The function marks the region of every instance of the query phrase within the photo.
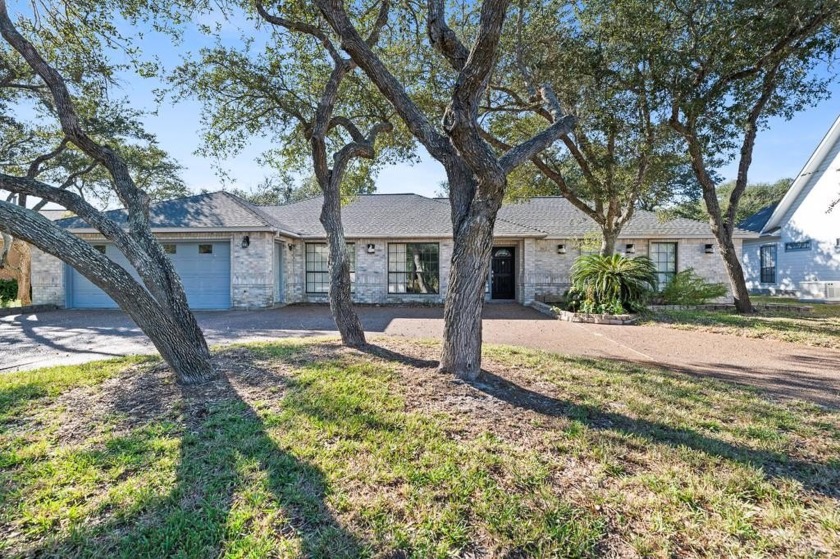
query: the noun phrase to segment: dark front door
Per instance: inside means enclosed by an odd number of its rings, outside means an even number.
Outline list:
[[[498,247],[493,249],[492,254],[492,258],[491,295],[492,299],[515,299],[515,249],[511,247]]]

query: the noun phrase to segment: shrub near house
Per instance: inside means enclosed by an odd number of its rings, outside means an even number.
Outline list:
[[[648,297],[654,290],[656,285],[657,271],[653,261],[647,257],[628,258],[617,253],[609,256],[597,255],[586,255],[577,259],[572,267],[572,287],[570,291],[573,309],[588,313],[609,314],[618,315],[642,310]]]

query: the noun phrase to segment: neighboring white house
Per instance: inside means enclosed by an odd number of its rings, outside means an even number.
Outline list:
[[[840,196],[840,118],[839,116],[793,183],[784,197],[777,205],[765,208],[738,226],[759,233],[759,238],[744,240],[742,257],[747,285],[754,293],[793,294],[804,300],[840,300],[840,207],[829,211],[832,202]]]

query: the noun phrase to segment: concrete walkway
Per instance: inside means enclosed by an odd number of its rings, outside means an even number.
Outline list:
[[[607,358],[631,363],[652,364],[688,374],[715,378],[755,386],[774,396],[802,398],[819,404],[840,407],[840,352],[782,342],[652,326],[611,326],[560,322],[518,305],[486,305],[484,320],[484,340],[489,343],[516,345],[578,356]],[[154,353],[154,347],[125,314],[115,311],[71,311],[0,317],[0,371],[23,370],[58,364],[70,364],[136,353]],[[327,306],[292,306],[275,310],[255,311],[202,312],[196,314],[210,345],[237,342],[334,334],[335,330]],[[373,334],[439,339],[443,330],[442,309],[438,307],[359,307],[359,313],[366,330]]]

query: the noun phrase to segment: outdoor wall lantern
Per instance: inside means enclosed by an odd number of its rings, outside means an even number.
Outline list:
[[[374,254],[376,249],[375,244],[367,244],[367,253],[372,254]]]
[[[708,254],[713,254],[714,252],[714,245],[712,244],[705,244],[705,253]]]
[[[294,244],[290,243],[289,242],[288,247],[289,251],[293,251],[294,249]]]
[[[557,253],[560,254],[566,254],[566,245],[564,244],[558,244],[557,247]]]
[[[248,248],[250,244],[250,238],[248,235],[244,235],[241,242],[241,247],[244,249]]]
[[[629,244],[626,244],[626,254],[635,254],[635,245],[631,243],[627,243]]]

